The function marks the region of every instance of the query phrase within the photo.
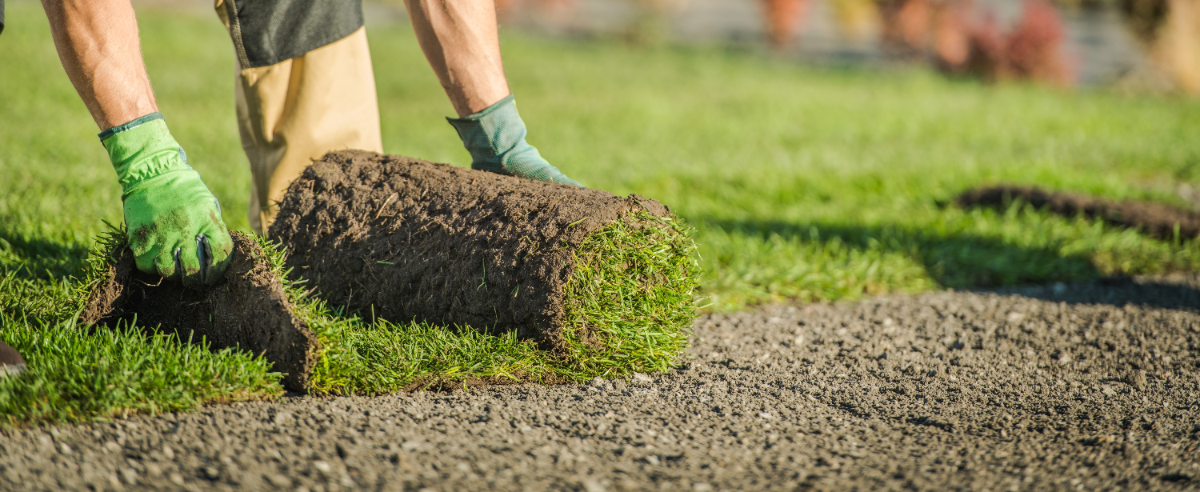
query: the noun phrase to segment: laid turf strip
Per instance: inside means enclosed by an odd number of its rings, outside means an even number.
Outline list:
[[[1069,217],[1081,216],[1100,219],[1115,225],[1140,230],[1149,235],[1162,239],[1191,239],[1200,237],[1200,214],[1157,202],[1131,200],[1117,201],[1071,193],[1049,191],[1034,187],[1025,187],[1006,185],[997,185],[972,189],[960,194],[955,203],[961,207],[983,206],[988,207],[1008,207],[1013,201],[1023,201],[1038,209],[1045,209],[1053,213]]]
[[[198,290],[137,270],[131,251],[124,245],[103,253],[107,259],[107,268],[93,284],[79,320],[82,325],[129,326],[138,325],[160,333],[174,333],[182,340],[206,338],[213,349],[239,348],[263,357],[271,363],[274,371],[284,373],[283,384],[288,390],[305,391],[317,356],[317,339],[304,320],[297,317],[279,276],[262,247],[249,237],[233,231],[232,262],[225,274],[226,282],[214,288]]]
[[[532,181],[402,157],[355,151],[332,152],[314,163],[289,188],[269,236],[288,250],[287,266],[332,305],[346,306],[364,315],[399,322],[413,321],[446,326],[469,326],[489,334],[514,333],[569,361],[568,365],[586,371],[665,370],[685,347],[687,332],[694,317],[694,296],[699,276],[690,233],[659,202],[639,196],[620,197],[604,191]]]

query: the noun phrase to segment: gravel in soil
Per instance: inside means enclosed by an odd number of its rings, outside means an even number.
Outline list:
[[[674,373],[559,387],[522,386],[477,388],[467,392],[422,392],[369,399],[290,397],[276,402],[207,407],[201,411],[74,426],[5,430],[0,453],[0,488],[52,489],[115,488],[340,490],[345,489],[480,489],[665,490],[906,488],[1059,489],[1189,489],[1200,485],[1200,276],[1168,280],[1116,280],[988,292],[944,292],[833,305],[770,306],[751,312],[708,315],[698,320],[688,362]]]

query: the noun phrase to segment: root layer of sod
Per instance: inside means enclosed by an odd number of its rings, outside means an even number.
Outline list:
[[[131,326],[135,323],[154,332],[175,334],[182,339],[204,339],[215,348],[239,348],[262,356],[272,364],[275,371],[282,373],[284,387],[294,391],[304,391],[316,357],[316,339],[305,323],[293,313],[294,305],[284,292],[281,276],[273,269],[264,249],[250,237],[234,232],[231,264],[225,273],[225,282],[218,286],[205,289],[193,289],[155,275],[138,272],[131,250],[122,246],[105,255],[108,259],[91,289],[79,320],[82,325]]]

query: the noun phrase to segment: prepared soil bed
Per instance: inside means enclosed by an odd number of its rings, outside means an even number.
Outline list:
[[[289,398],[276,402],[212,406],[197,412],[73,426],[0,431],[0,489],[50,490],[111,489],[420,490],[848,490],[1195,490],[1200,476],[1200,278],[1117,280],[983,292],[944,292],[827,305],[769,306],[753,312],[707,315],[697,320],[688,364],[673,373],[553,387],[530,385],[483,388],[450,393],[422,392],[374,398]]]
[[[234,231],[232,261],[225,274],[226,283],[199,291],[138,270],[131,251],[124,247],[109,253],[107,272],[94,285],[79,319],[82,325],[121,327],[137,326],[146,329],[177,334],[182,341],[207,339],[213,349],[236,348],[262,355],[273,364],[273,370],[286,374],[282,382],[286,389],[304,392],[317,355],[316,338],[305,322],[294,315],[294,308],[285,293],[279,276],[273,272],[263,249],[251,239]]]
[[[333,305],[346,307],[364,317],[476,329],[489,334],[513,333],[583,367],[609,366],[616,371],[666,369],[686,345],[686,332],[694,317],[693,294],[699,280],[693,245],[688,231],[659,202],[639,196],[620,197],[607,192],[533,181],[402,157],[355,151],[332,152],[314,163],[290,187],[268,236],[288,250],[287,266],[316,294]]]
[[[1115,225],[1138,229],[1149,235],[1162,239],[1172,239],[1177,234],[1182,240],[1200,237],[1200,214],[1161,203],[1129,200],[1113,201],[1078,194],[1048,191],[1033,187],[1000,185],[977,188],[963,193],[956,200],[956,204],[961,207],[985,206],[990,207],[1006,207],[1015,200],[1021,200],[1038,209],[1045,209],[1053,213],[1069,217],[1082,216],[1090,218],[1098,218]]]

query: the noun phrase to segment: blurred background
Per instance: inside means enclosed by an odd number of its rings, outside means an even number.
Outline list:
[[[1067,282],[1107,276],[1193,274],[1200,266],[1200,244],[1190,236],[1159,237],[1084,216],[1061,216],[1018,202],[999,208],[959,208],[954,197],[977,186],[1006,183],[1086,194],[1110,200],[1146,200],[1200,212],[1200,0],[1025,1],[969,0],[500,0],[504,64],[534,144],[554,165],[591,188],[656,197],[696,228],[704,274],[704,303],[723,311],[774,301],[825,301],[939,289]],[[0,309],[17,309],[30,292],[71,281],[98,232],[121,221],[120,190],[91,120],[62,71],[39,3],[28,0],[8,0],[7,27],[0,39],[0,271],[11,283],[0,287]],[[249,177],[234,118],[232,45],[207,0],[137,0],[143,50],[160,106],[173,133],[220,201],[230,228],[245,230]],[[469,157],[444,117],[454,113],[419,49],[400,3],[367,1],[365,9],[381,109],[385,152],[468,166]]]
[[[922,63],[951,75],[974,75],[988,80],[1031,79],[1058,85],[1124,84],[1147,90],[1176,90],[1194,94],[1200,91],[1200,3],[1193,0],[623,0],[501,0],[497,3],[506,26],[550,35],[616,37],[636,43],[673,42],[715,44],[753,49],[765,45],[781,55],[811,63],[856,64]]]

